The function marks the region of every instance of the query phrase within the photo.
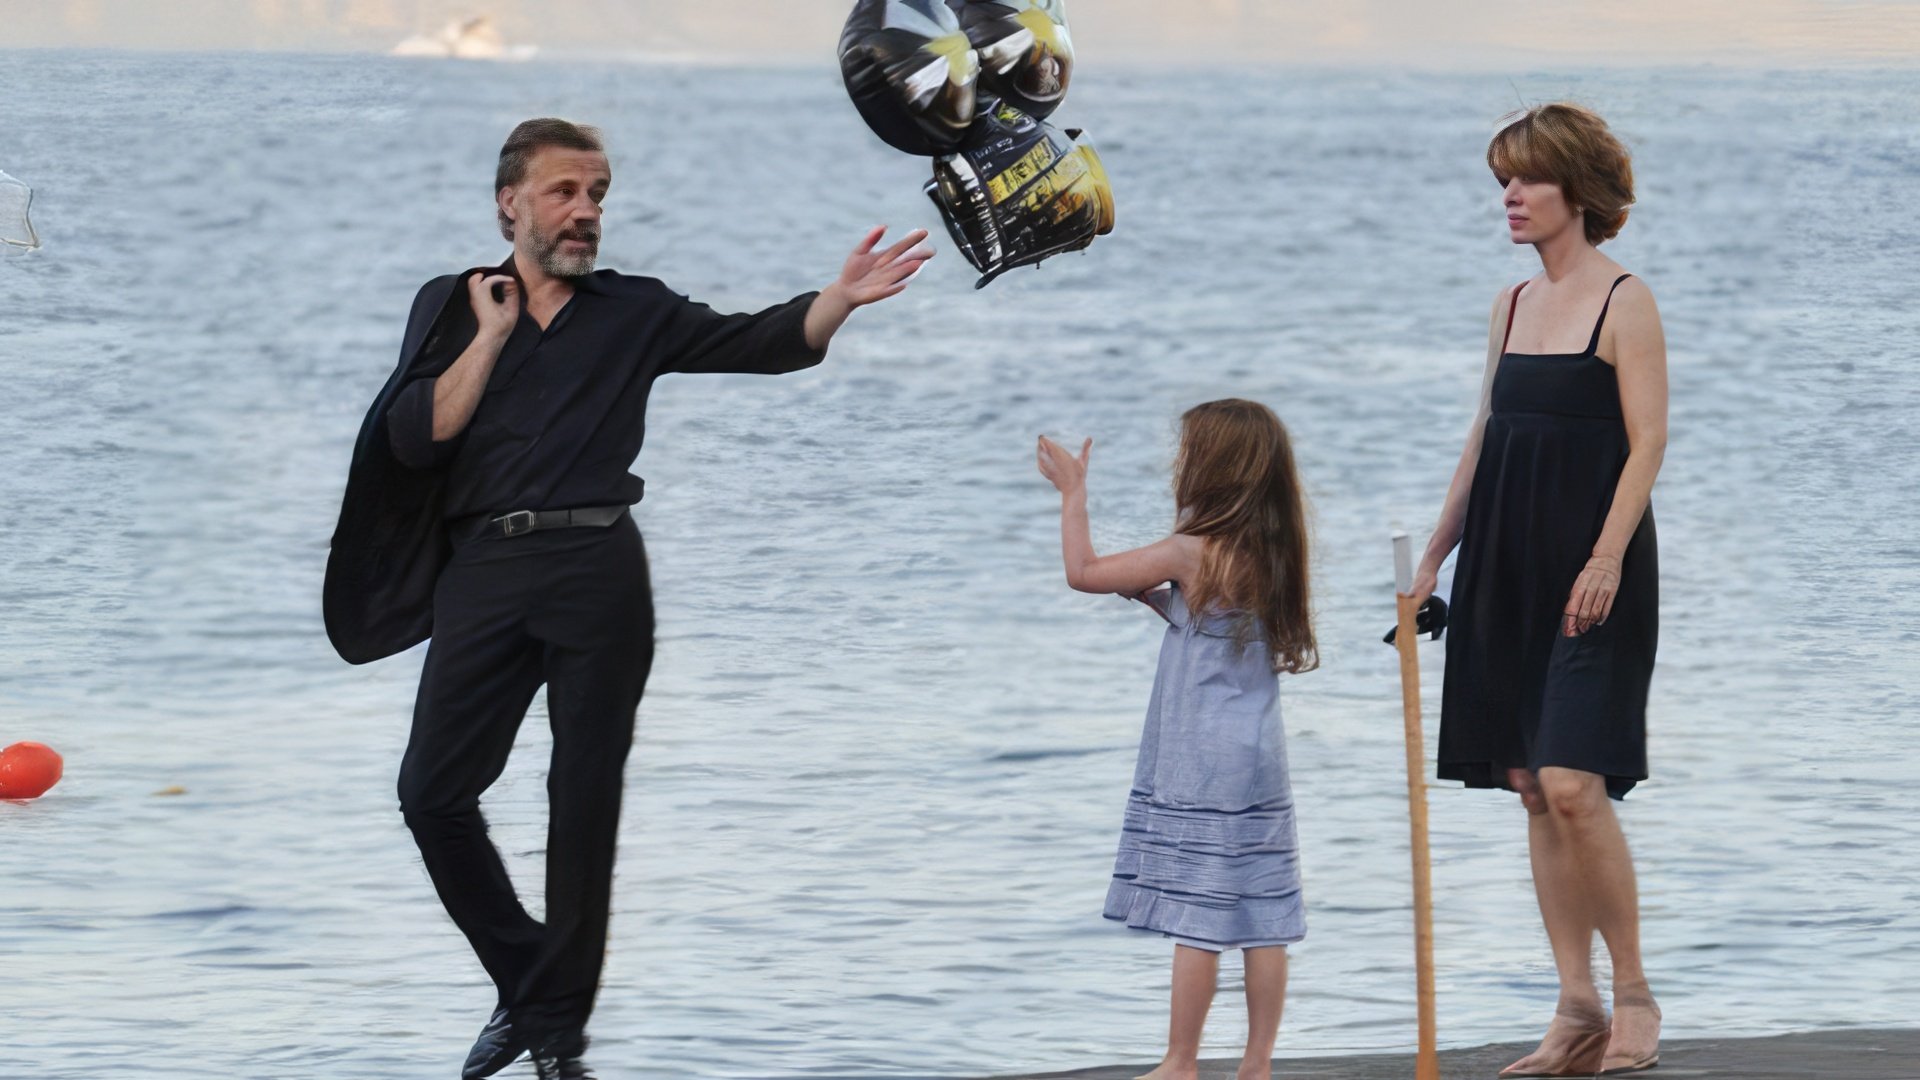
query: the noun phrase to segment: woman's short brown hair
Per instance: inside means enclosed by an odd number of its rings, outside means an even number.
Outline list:
[[[1596,113],[1577,105],[1557,101],[1510,114],[1506,125],[1492,138],[1485,156],[1489,167],[1503,184],[1515,176],[1558,183],[1569,206],[1582,212],[1586,239],[1595,246],[1618,234],[1628,217],[1628,207],[1635,201],[1630,154]]]

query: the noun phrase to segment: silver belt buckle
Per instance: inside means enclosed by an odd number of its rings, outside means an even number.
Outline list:
[[[492,523],[499,525],[503,536],[509,538],[534,531],[536,520],[534,511],[522,510],[513,512],[491,519]]]

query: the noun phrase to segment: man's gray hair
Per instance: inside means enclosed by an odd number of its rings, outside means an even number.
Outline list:
[[[576,150],[605,152],[598,128],[555,118],[538,118],[525,121],[515,127],[500,150],[494,188],[497,203],[498,192],[505,187],[516,186],[524,180],[532,159],[539,149],[550,146]],[[510,241],[514,239],[513,223],[502,210],[497,210],[498,222],[503,237]]]

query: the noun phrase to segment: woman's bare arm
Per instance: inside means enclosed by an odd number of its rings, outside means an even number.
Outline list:
[[[1478,406],[1461,455],[1447,493],[1439,519],[1419,566],[1410,595],[1422,602],[1436,590],[1439,567],[1459,543],[1463,532],[1467,505],[1481,449],[1485,426],[1491,410],[1491,393],[1515,291],[1510,288],[1497,293],[1490,316],[1487,354]]]
[[[1636,276],[1621,284],[1611,300],[1609,325],[1615,369],[1629,448],[1603,528],[1587,565],[1575,582],[1566,607],[1563,632],[1570,636],[1586,632],[1607,618],[1619,585],[1622,557],[1649,504],[1651,490],[1663,462],[1667,439],[1668,389],[1665,336],[1652,292]]]

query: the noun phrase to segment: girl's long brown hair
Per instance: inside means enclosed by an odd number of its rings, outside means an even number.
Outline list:
[[[1310,610],[1308,533],[1303,496],[1286,427],[1268,406],[1242,399],[1226,399],[1197,405],[1183,414],[1179,452],[1174,468],[1175,532],[1209,538],[1197,580],[1182,583],[1190,612],[1202,612],[1215,605],[1245,612],[1238,634],[1243,642],[1252,639],[1256,623],[1269,649],[1274,672],[1299,673],[1318,667],[1318,657]]]

